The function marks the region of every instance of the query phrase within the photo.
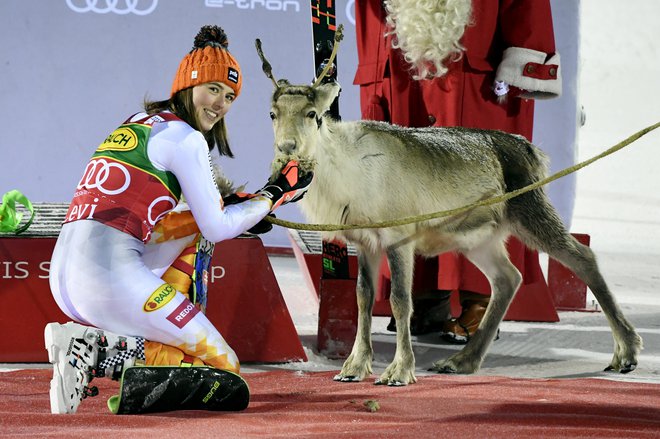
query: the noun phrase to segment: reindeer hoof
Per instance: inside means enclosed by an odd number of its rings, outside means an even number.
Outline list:
[[[432,367],[427,370],[433,372],[445,374],[455,374],[459,373],[457,367],[448,362],[438,362],[434,363]]]
[[[629,373],[635,370],[637,365],[636,363],[629,363],[624,365],[619,369],[615,368],[614,366],[610,365],[603,370],[606,372],[617,371],[620,373],[624,374]]]
[[[428,371],[444,374],[454,374],[458,373],[456,369],[450,366],[448,366],[436,367],[438,366],[428,369]]]
[[[360,377],[351,375],[345,376],[341,374],[338,374],[333,377],[334,382],[335,381],[342,382],[361,382],[362,380]]]
[[[408,385],[405,382],[397,380],[383,380],[379,378],[374,381],[374,385],[385,385],[393,387],[400,387]]]
[[[628,364],[621,368],[620,373],[624,374],[627,373],[631,372],[635,370],[637,365],[635,364]]]

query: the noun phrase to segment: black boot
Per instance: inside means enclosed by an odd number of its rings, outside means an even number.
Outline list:
[[[451,318],[450,301],[450,291],[438,290],[413,299],[413,312],[410,325],[411,335],[421,335],[441,331],[445,322]],[[396,322],[393,316],[387,327],[387,331],[396,332]]]

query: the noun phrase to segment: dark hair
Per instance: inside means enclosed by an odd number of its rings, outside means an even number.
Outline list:
[[[147,114],[152,115],[168,110],[187,123],[193,128],[201,132],[194,108],[192,96],[192,86],[177,92],[170,99],[159,101],[150,101],[145,98],[144,103],[144,109]],[[224,117],[215,124],[211,130],[203,134],[211,151],[217,145],[220,154],[233,158],[234,156],[229,146],[227,130]]]

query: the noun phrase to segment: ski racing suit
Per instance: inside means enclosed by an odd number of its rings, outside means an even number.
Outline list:
[[[161,278],[170,266],[201,234],[212,243],[235,237],[254,226],[269,213],[272,203],[267,197],[257,196],[239,204],[224,206],[213,176],[207,143],[204,136],[172,113],[164,112],[153,116],[142,113],[134,115],[107,137],[92,156],[76,189],[53,253],[49,282],[55,301],[64,313],[75,321],[117,333],[145,338],[146,365],[204,364],[238,373],[240,368],[236,354],[209,320],[189,299],[186,291],[179,291]],[[150,239],[164,218],[172,215],[183,193],[196,225],[184,234],[164,238],[162,229],[158,240]]]

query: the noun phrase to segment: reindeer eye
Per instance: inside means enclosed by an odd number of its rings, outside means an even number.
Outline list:
[[[316,118],[317,113],[314,111],[309,111],[311,112],[307,113],[306,117],[310,118],[311,119]]]
[[[275,113],[271,111],[269,115],[271,119],[271,120],[275,120],[276,118],[276,117]]]

